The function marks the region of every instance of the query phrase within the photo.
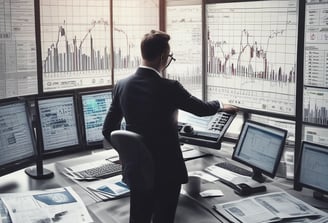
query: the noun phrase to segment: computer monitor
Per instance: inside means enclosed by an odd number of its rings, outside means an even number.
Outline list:
[[[206,116],[202,117],[194,115],[188,112],[179,109],[178,120],[179,136],[180,142],[192,145],[198,146],[215,149],[220,149],[221,145],[221,141],[225,133],[236,115],[231,113],[221,112],[215,114],[211,116]]]
[[[328,200],[327,196],[323,196],[328,194],[328,146],[305,141],[303,141],[301,147],[299,159],[298,158],[297,173],[295,179],[295,184],[308,188],[314,190],[313,194],[314,198]]]
[[[287,130],[253,121],[249,120],[246,120],[243,126],[234,150],[232,155],[232,159],[244,164],[252,168],[253,170],[253,174],[252,178],[259,182],[265,182],[265,177],[261,174],[264,174],[272,178],[274,178],[279,165],[284,148],[285,143],[287,134]]]
[[[39,125],[41,130],[42,140],[42,146],[44,154],[51,154],[55,153],[72,151],[81,149],[80,140],[80,136],[77,118],[76,113],[76,109],[75,101],[72,95],[63,95],[59,96],[58,95],[54,96],[50,96],[37,99],[37,106],[39,121]]]
[[[112,100],[112,91],[108,90],[88,92],[81,93],[81,101],[83,114],[82,117],[84,141],[88,149],[99,148],[103,147],[103,140],[104,138],[102,134],[102,130],[103,124]]]
[[[12,100],[5,102],[1,102],[0,107],[0,176],[4,175],[9,173],[26,167],[34,163],[36,159],[37,152],[34,132],[32,127],[32,123],[28,108],[25,100]]]

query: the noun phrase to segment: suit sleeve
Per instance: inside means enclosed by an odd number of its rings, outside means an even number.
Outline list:
[[[111,103],[110,107],[105,118],[105,120],[103,126],[102,133],[105,138],[109,143],[110,141],[110,135],[112,131],[120,129],[121,123],[123,116],[119,101],[119,85],[115,85],[114,89],[113,90],[113,99]]]
[[[177,81],[175,81],[174,86],[174,92],[176,92],[174,97],[176,101],[177,105],[178,108],[183,110],[194,114],[198,116],[205,116],[214,115],[221,107],[221,103],[217,100],[216,100],[205,102],[192,95]]]

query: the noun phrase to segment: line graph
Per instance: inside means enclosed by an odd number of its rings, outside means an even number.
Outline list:
[[[108,1],[102,0],[98,1],[94,0],[63,1],[40,1],[42,51],[43,69],[43,85],[44,91],[54,91],[86,87],[109,85],[112,83],[111,76],[111,65],[110,60],[111,56],[110,43],[110,31],[109,24],[110,18]]]
[[[221,98],[227,102],[251,109],[294,115],[295,111],[296,53],[297,26],[296,9],[296,1],[282,1],[266,1],[210,4],[207,7],[208,33],[208,45],[207,66],[209,97],[210,99]]]

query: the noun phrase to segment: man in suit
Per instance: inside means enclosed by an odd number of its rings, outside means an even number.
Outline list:
[[[163,32],[151,30],[149,33],[145,34],[141,42],[142,64],[134,74],[120,81],[114,86],[112,103],[109,110],[103,126],[103,135],[110,143],[110,133],[115,130],[119,129],[123,116],[126,122],[126,129],[138,133],[143,137],[144,141],[152,156],[155,166],[155,183],[154,190],[145,195],[134,196],[130,198],[130,223],[148,223],[152,221],[154,223],[173,223],[177,206],[180,191],[182,183],[187,183],[188,177],[180,146],[177,127],[177,110],[181,109],[199,116],[206,116],[213,115],[220,110],[231,112],[236,112],[237,108],[231,105],[223,104],[218,101],[213,101],[205,102],[193,96],[177,81],[163,78],[161,74],[169,64],[174,56],[170,54],[169,35]]]

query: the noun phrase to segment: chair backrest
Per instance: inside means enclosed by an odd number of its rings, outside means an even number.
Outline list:
[[[142,136],[136,133],[126,130],[116,130],[111,133],[111,144],[118,153],[122,164],[123,170],[123,179],[131,189],[133,187],[142,187],[142,189],[147,190],[152,189],[154,184],[154,165],[152,156],[143,141]]]

